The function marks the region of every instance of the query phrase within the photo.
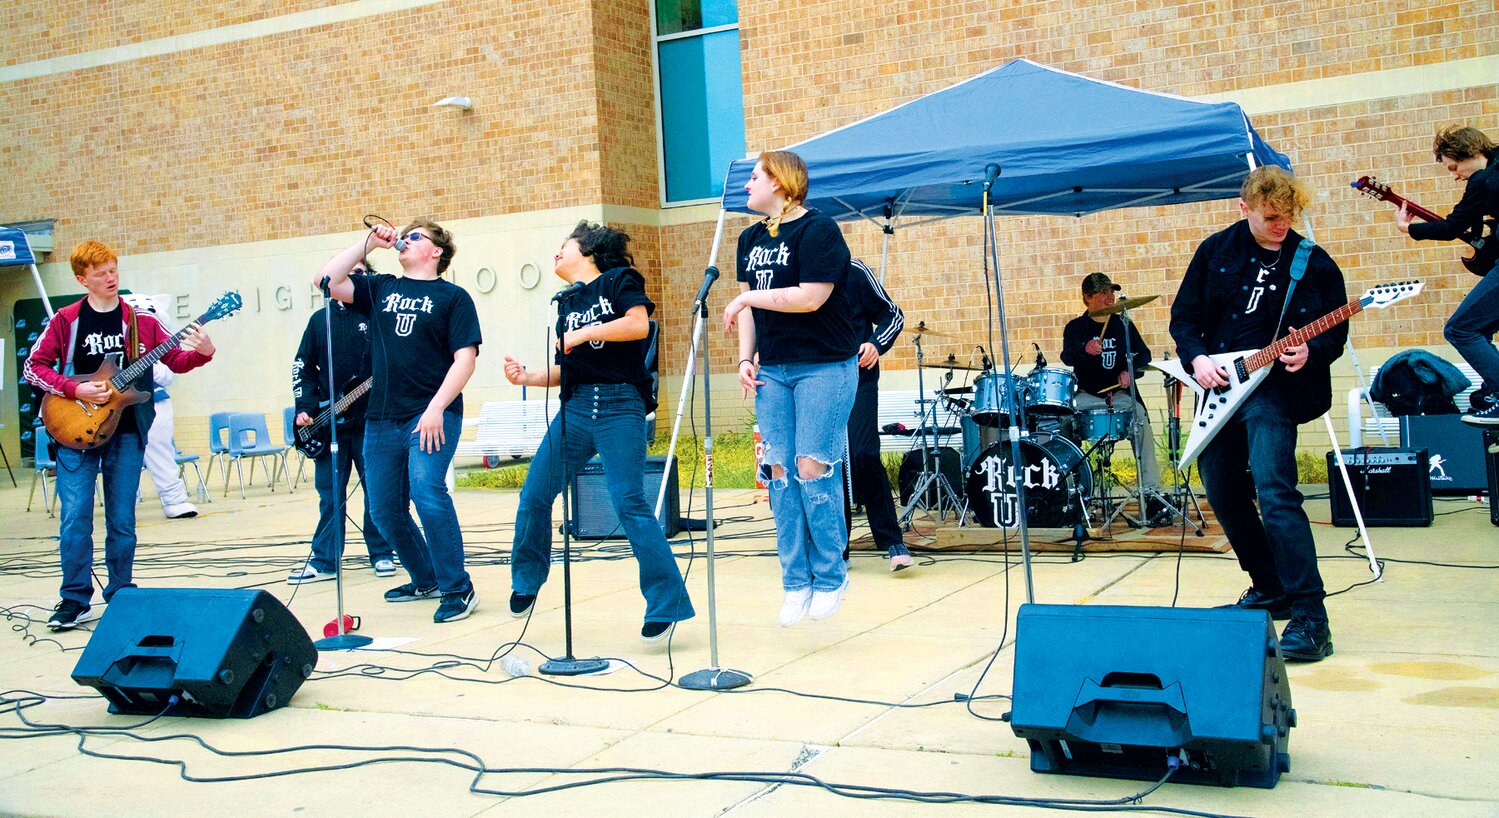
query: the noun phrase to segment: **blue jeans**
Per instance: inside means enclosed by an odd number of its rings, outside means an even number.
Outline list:
[[[452,499],[446,488],[446,473],[454,455],[462,429],[462,417],[452,412],[443,412],[445,444],[436,452],[423,452],[415,429],[419,416],[403,421],[367,420],[364,441],[366,502],[373,507],[373,519],[380,534],[392,545],[413,582],[420,590],[436,586],[442,594],[461,593],[473,587],[465,568],[462,537]],[[423,526],[419,531],[409,511],[413,503]]]
[[[673,554],[654,512],[655,496],[647,497],[643,485],[646,450],[644,403],[634,385],[580,385],[564,405],[561,416],[553,421],[532,460],[519,498],[512,555],[512,589],[519,594],[536,595],[548,577],[551,553],[553,503],[564,487],[565,475],[576,475],[595,452],[601,456],[607,488],[617,516],[638,563],[640,589],[646,601],[645,622],[675,622],[691,618],[695,613]]]
[[[364,435],[362,426],[354,428],[342,427],[338,430],[338,470],[339,484],[336,495],[333,483],[333,463],[331,454],[326,454],[314,461],[315,487],[319,495],[319,520],[313,536],[311,563],[319,572],[331,572],[339,569],[341,556],[334,553],[336,528],[334,524],[334,500],[346,495],[352,469],[357,469],[365,488],[363,534],[371,565],[379,559],[391,558],[394,554],[394,548],[380,533],[373,519],[373,504],[370,500],[369,486],[363,453]]]
[[[1499,264],[1493,269],[1474,286],[1444,325],[1444,336],[1482,379],[1482,387],[1488,394],[1499,395],[1499,352],[1490,340],[1499,329]]]
[[[1208,499],[1241,565],[1257,590],[1270,595],[1284,594],[1294,612],[1325,618],[1324,591],[1310,525],[1297,484],[1296,444],[1298,428],[1291,418],[1290,406],[1294,396],[1264,386],[1245,401],[1200,455],[1198,464]]]
[[[136,545],[136,502],[144,460],[144,442],[128,416],[113,439],[101,449],[81,451],[59,446],[57,451],[56,490],[60,504],[60,530],[59,547],[62,576],[60,596],[85,605],[90,605],[93,596],[94,508],[96,477],[102,470],[106,525],[105,546],[107,581],[102,593],[106,604],[120,588],[133,587],[133,561]]]
[[[787,591],[812,590],[836,591],[846,579],[847,567],[841,555],[848,542],[844,504],[843,458],[847,443],[847,424],[857,391],[857,357],[842,362],[761,366],[758,378],[765,384],[757,389],[756,410],[765,449],[763,463],[777,535],[777,547],[782,567],[783,588]],[[803,478],[798,471],[798,458],[806,458],[829,467],[820,477]],[[772,466],[780,466],[785,472],[780,478],[772,478]]]

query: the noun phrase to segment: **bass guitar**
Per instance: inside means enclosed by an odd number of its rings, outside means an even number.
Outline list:
[[[316,459],[326,452],[329,444],[331,428],[335,423],[341,422],[338,418],[372,388],[373,377],[370,377],[345,393],[344,396],[330,406],[325,402],[321,405],[325,407],[307,426],[295,427],[296,433],[295,448],[310,459]]]
[[[1476,234],[1461,238],[1476,250],[1473,255],[1462,259],[1463,266],[1474,274],[1483,277],[1499,262],[1499,240],[1496,236],[1496,220],[1491,217],[1484,219]],[[1393,192],[1389,186],[1373,176],[1364,176],[1349,184],[1353,188],[1374,199],[1388,202],[1397,207],[1404,205],[1410,214],[1424,221],[1437,221],[1443,218],[1433,212],[1414,203]]]
[[[1184,471],[1192,464],[1243,402],[1268,377],[1272,366],[1287,348],[1301,345],[1371,306],[1382,308],[1420,293],[1424,285],[1419,280],[1378,286],[1368,290],[1362,298],[1354,299],[1330,313],[1259,350],[1214,354],[1208,356],[1229,374],[1229,385],[1207,390],[1200,386],[1187,369],[1192,363],[1181,359],[1151,362],[1151,366],[1188,385],[1197,395],[1196,408],[1179,466]]]
[[[106,358],[98,370],[90,374],[72,376],[80,382],[98,381],[106,383],[110,394],[101,402],[91,402],[47,393],[40,404],[40,414],[47,431],[58,444],[76,450],[90,450],[106,444],[113,437],[125,408],[151,399],[153,391],[134,389],[134,383],[149,371],[165,354],[178,346],[194,325],[201,326],[214,320],[232,315],[243,307],[241,296],[232,291],[221,296],[194,322],[179,330],[168,339],[121,370],[111,359]]]

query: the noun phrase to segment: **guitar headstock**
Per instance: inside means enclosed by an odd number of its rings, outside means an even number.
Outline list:
[[[1424,287],[1423,281],[1406,281],[1376,286],[1366,291],[1362,299],[1364,307],[1374,306],[1382,308],[1392,304],[1418,295]]]
[[[1394,194],[1389,185],[1385,183],[1376,176],[1362,176],[1350,184],[1351,187],[1367,196],[1374,199],[1383,201],[1391,199]]]
[[[239,292],[229,291],[214,301],[198,320],[200,324],[230,316],[239,311],[243,307],[243,302]]]

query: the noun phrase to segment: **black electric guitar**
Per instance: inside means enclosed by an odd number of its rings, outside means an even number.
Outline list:
[[[330,407],[326,401],[319,404],[324,408],[309,425],[295,427],[296,438],[294,447],[309,459],[316,459],[325,453],[329,444],[332,424],[341,422],[338,417],[360,399],[372,388],[373,377],[369,377],[346,393]]]
[[[1481,277],[1486,275],[1499,260],[1499,239],[1496,235],[1496,219],[1486,218],[1475,233],[1461,238],[1475,249],[1474,255],[1462,259],[1463,266],[1474,274]],[[1439,215],[1416,204],[1393,192],[1389,186],[1377,177],[1364,176],[1349,184],[1355,189],[1374,199],[1388,202],[1397,207],[1404,205],[1410,214],[1425,221],[1437,221],[1442,219]]]

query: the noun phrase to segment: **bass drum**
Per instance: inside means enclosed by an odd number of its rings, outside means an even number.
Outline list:
[[[912,495],[923,468],[923,452],[918,448],[906,452],[903,456],[898,472],[898,486],[900,502],[903,507],[911,505]],[[946,477],[959,501],[963,500],[964,488],[963,469],[958,451],[950,447],[937,447],[936,466],[939,473]],[[931,484],[925,493],[925,506],[932,507],[937,505],[939,493],[935,484]]]
[[[1084,506],[1093,489],[1093,473],[1081,450],[1067,438],[1038,436],[1019,440],[1019,446],[1023,468],[1028,526],[1052,528],[1070,527],[1084,519]],[[987,448],[968,468],[967,491],[970,507],[980,524],[987,527],[1014,528],[1018,527],[1019,511],[1016,495],[1016,470],[1011,467],[1011,443],[1002,441]]]

